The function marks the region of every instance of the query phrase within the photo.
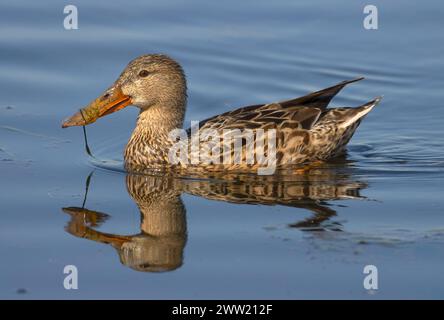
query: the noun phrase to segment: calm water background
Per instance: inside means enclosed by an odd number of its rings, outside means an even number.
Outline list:
[[[272,4],[268,1],[229,1],[220,2],[196,1],[120,1],[106,2],[72,1],[79,8],[79,30],[63,30],[63,4],[59,1],[3,1],[0,5],[0,234],[0,298],[11,298],[370,298],[444,298],[444,199],[443,195],[444,151],[442,88],[444,84],[444,7],[441,1],[370,1],[379,8],[379,30],[365,30],[362,25],[364,1],[282,1]],[[184,195],[188,236],[183,255],[183,265],[171,272],[155,273],[135,271],[121,263],[115,249],[108,245],[74,237],[64,230],[70,218],[61,208],[82,205],[86,177],[94,170],[86,207],[111,215],[107,222],[94,229],[107,233],[134,234],[140,233],[140,212],[127,192],[124,173],[98,168],[90,161],[84,151],[81,129],[61,130],[61,120],[95,97],[115,79],[130,59],[150,51],[167,53],[181,62],[188,76],[189,100],[187,120],[201,119],[243,105],[291,98],[361,75],[367,79],[347,88],[333,101],[333,105],[359,105],[378,95],[384,95],[382,103],[365,119],[351,143],[347,162],[337,168],[350,182],[359,181],[363,186],[360,199],[338,199],[321,203],[337,213],[314,231],[288,227],[313,215],[307,209],[282,206],[241,205]],[[92,150],[103,159],[121,159],[122,150],[135,122],[137,108],[129,108],[99,121],[88,130]],[[363,267],[368,264],[377,265],[379,272],[379,290],[371,294],[363,288]],[[63,266],[75,264],[79,271],[79,289],[68,291],[63,288]],[[326,179],[325,185],[337,183]]]

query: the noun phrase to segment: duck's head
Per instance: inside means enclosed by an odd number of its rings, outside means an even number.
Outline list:
[[[164,112],[173,112],[184,111],[186,100],[186,82],[184,73],[180,65],[168,56],[159,54],[147,54],[139,57],[130,62],[114,84],[88,105],[63,122],[62,127],[79,126],[91,124],[101,117],[115,112],[124,108],[129,105],[133,105],[139,107],[142,112],[155,106],[158,108],[165,108]]]

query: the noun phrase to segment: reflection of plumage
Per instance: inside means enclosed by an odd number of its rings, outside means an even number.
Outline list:
[[[184,192],[210,199],[241,204],[281,205],[290,206],[298,206],[300,202],[305,200],[322,201],[355,198],[360,198],[358,190],[366,186],[361,182],[337,181],[333,183],[328,183],[329,176],[324,175],[320,169],[318,174],[304,175],[297,175],[284,177],[274,176],[264,176],[259,179],[254,176],[247,176],[247,179],[240,179],[233,181],[227,181],[209,182],[206,180],[191,180],[186,182],[183,187]]]
[[[187,238],[186,211],[180,195],[185,193],[213,200],[242,204],[281,205],[306,209],[312,212],[313,216],[308,219],[289,225],[307,230],[322,230],[321,223],[337,213],[324,202],[339,199],[361,198],[359,190],[366,187],[365,183],[351,180],[348,174],[340,173],[333,167],[320,167],[306,171],[304,175],[278,175],[268,176],[224,174],[226,180],[222,180],[218,174],[196,178],[182,178],[139,175],[127,175],[126,180],[128,192],[139,208],[141,215],[141,233],[134,235],[120,235],[105,233],[92,229],[104,222],[109,216],[103,213],[75,207],[63,208],[64,212],[71,214],[71,220],[65,229],[70,233],[79,237],[110,244],[117,249],[122,263],[136,270],[149,272],[170,271],[181,267],[183,260],[183,251]]]

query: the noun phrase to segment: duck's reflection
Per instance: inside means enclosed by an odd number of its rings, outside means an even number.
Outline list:
[[[92,229],[105,221],[109,216],[108,214],[77,207],[67,207],[62,210],[70,215],[71,219],[66,227],[67,231],[74,236],[112,245],[118,252],[122,263],[131,268],[140,271],[152,272],[171,271],[181,266],[183,259],[183,250],[185,246],[187,237],[186,212],[185,207],[181,199],[180,181],[170,178],[153,177],[137,175],[126,175],[127,190],[138,206],[141,214],[140,233],[133,235],[120,235],[101,232]],[[87,189],[89,185],[90,175],[88,179]]]
[[[112,245],[118,252],[122,263],[135,270],[149,272],[169,271],[179,268],[183,262],[183,252],[187,238],[186,210],[181,198],[182,192],[210,199],[242,204],[280,205],[306,209],[313,214],[310,218],[290,224],[288,226],[308,230],[322,231],[326,229],[340,231],[342,226],[338,223],[328,223],[328,219],[337,213],[326,201],[342,199],[352,199],[361,198],[359,191],[366,187],[366,183],[351,179],[350,175],[333,166],[308,170],[301,174],[288,174],[284,172],[273,176],[224,175],[221,181],[219,176],[205,177],[205,179],[165,177],[128,174],[126,180],[128,192],[139,208],[141,214],[140,233],[133,235],[120,235],[101,232],[94,229],[109,217],[106,213],[90,210],[83,207],[69,207],[62,209],[72,217],[65,229],[70,233],[78,237]]]

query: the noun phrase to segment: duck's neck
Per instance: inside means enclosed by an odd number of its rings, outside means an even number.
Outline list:
[[[169,133],[176,128],[182,128],[185,112],[185,108],[186,100],[181,103],[177,103],[166,106],[165,104],[154,105],[146,109],[141,111],[138,117],[136,126],[132,134],[126,147],[124,157],[126,166],[130,168],[148,167],[153,166],[164,165],[168,163],[168,153],[172,143],[169,138]]]

